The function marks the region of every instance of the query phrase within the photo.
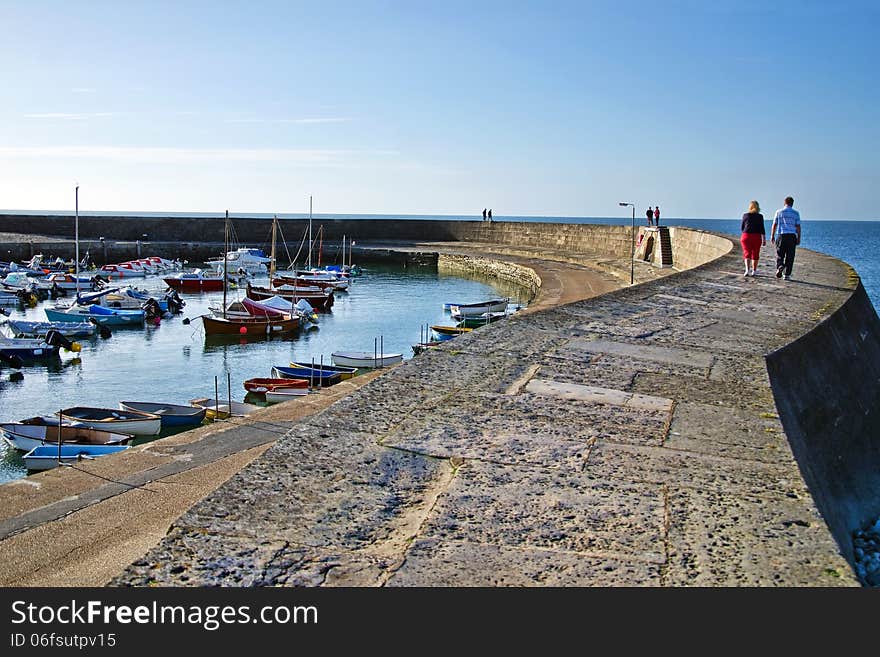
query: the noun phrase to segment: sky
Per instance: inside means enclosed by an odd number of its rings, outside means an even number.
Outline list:
[[[310,195],[317,213],[480,215],[485,206],[496,216],[616,217],[631,212],[617,203],[634,202],[640,217],[648,205],[659,205],[665,218],[737,218],[755,198],[769,215],[791,194],[804,219],[880,219],[874,192],[880,188],[878,57],[880,2],[626,1],[426,1],[218,2],[0,1],[0,209],[72,211],[78,183],[80,211],[307,213]]]

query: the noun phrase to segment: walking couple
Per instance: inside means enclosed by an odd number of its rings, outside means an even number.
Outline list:
[[[776,244],[777,257],[776,264],[776,277],[790,281],[796,249],[800,242],[801,235],[800,214],[793,208],[794,200],[790,195],[784,202],[784,207],[776,212],[771,229],[771,241]],[[741,242],[745,267],[744,276],[755,276],[761,247],[766,245],[766,236],[763,217],[758,202],[753,200],[749,206],[748,212],[743,215],[741,227]],[[776,237],[778,229],[778,240]]]

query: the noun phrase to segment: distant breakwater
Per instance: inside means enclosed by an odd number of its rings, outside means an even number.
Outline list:
[[[321,246],[328,263],[341,252],[341,241],[356,242],[352,251],[360,257],[404,258],[404,263],[429,261],[437,256],[422,254],[393,255],[395,244],[417,244],[421,242],[474,243],[533,248],[565,254],[568,261],[593,260],[598,255],[613,258],[630,258],[634,235],[630,226],[617,225],[425,220],[371,219],[367,220],[323,219],[312,223],[312,241]],[[95,263],[114,262],[148,254],[175,257],[197,262],[223,253],[224,218],[79,216],[80,251],[88,250]],[[27,259],[33,254],[72,249],[76,225],[75,217],[68,215],[26,215],[0,214],[0,232],[32,236],[27,239],[0,245],[0,259]],[[709,233],[681,229],[673,238],[676,258],[683,269],[710,260],[729,250],[729,241]],[[231,221],[237,245],[267,248],[270,242],[272,220],[263,218],[236,218]],[[279,220],[287,252],[293,255],[301,248],[310,231],[308,219]],[[58,237],[69,241],[70,246],[63,246],[57,242]],[[370,255],[360,248],[370,245]]]

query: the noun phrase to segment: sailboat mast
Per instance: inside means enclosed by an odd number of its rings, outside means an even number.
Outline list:
[[[78,207],[78,193],[79,185],[76,185],[75,190],[75,267],[75,278],[76,296],[79,297],[79,230]]]
[[[311,261],[312,253],[312,196],[310,196],[309,224],[309,240],[308,263],[308,269],[310,270],[312,267],[312,259]]]
[[[276,267],[275,256],[276,258],[276,239],[277,219],[277,215],[274,215],[273,220],[272,229],[271,258],[269,275],[270,281],[270,288],[272,279],[275,275]]]
[[[228,249],[229,227],[229,214],[227,209],[225,217],[224,230],[224,250],[223,279],[223,317],[226,318],[227,294],[227,286],[228,278],[227,267]]]

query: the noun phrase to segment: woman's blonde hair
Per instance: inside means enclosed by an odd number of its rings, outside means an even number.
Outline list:
[[[760,208],[759,203],[755,200],[751,200],[753,201],[750,201],[748,212],[751,213],[760,213]]]

